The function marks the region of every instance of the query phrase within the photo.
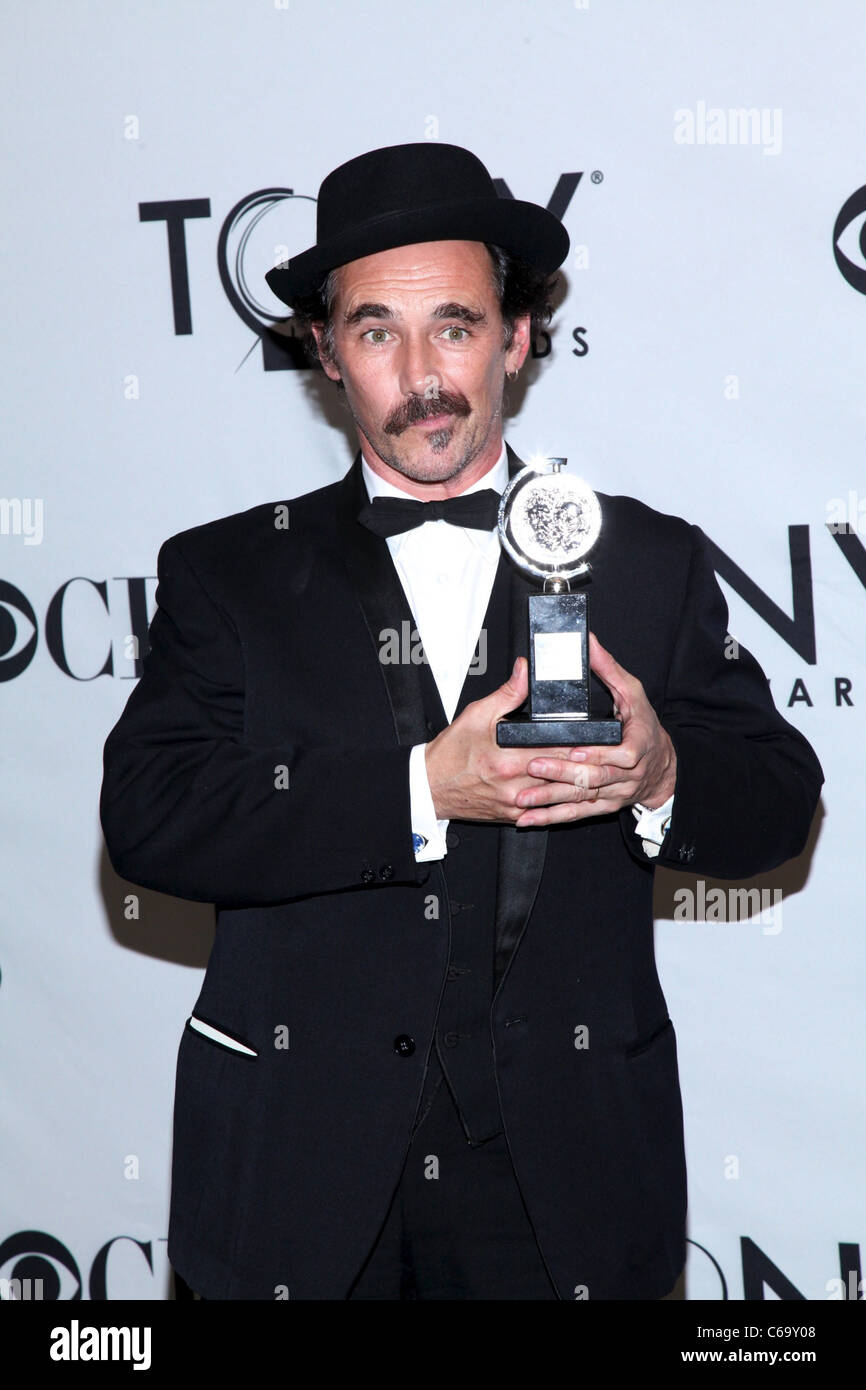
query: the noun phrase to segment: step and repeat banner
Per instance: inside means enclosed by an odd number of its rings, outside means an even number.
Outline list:
[[[866,579],[866,91],[866,34],[860,2],[583,0],[348,4],[343,0],[154,0],[150,3],[7,1],[3,59],[5,415],[0,510],[0,694],[3,740],[0,1050],[3,1061],[0,1296],[78,1299],[175,1298],[166,1252],[174,1067],[180,1034],[197,996],[213,935],[213,909],[137,889],[108,865],[98,821],[102,745],[140,674],[161,541],[186,527],[338,480],[355,455],[351,420],[332,385],[307,367],[264,272],[315,241],[315,195],[327,171],[364,150],[415,140],[447,141],[472,148],[509,195],[549,205],[572,238],[553,321],[508,397],[505,436],[520,454],[556,453],[600,491],[628,494],[699,524],[711,539],[735,639],[762,662],[779,708],[815,745],[827,780],[807,853],[778,872],[736,885],[659,872],[655,952],[679,1044],[690,1188],[687,1299],[851,1299],[863,1296],[863,896]]]

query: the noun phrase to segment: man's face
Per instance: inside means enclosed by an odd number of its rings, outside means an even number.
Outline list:
[[[348,403],[370,463],[387,478],[388,469],[417,484],[436,484],[460,477],[462,488],[493,465],[501,449],[501,407],[505,373],[521,366],[529,347],[529,315],[517,319],[511,348],[505,351],[503,325],[488,252],[482,242],[450,240],[409,245],[358,259],[340,268],[333,312],[334,361],[321,357],[325,371],[334,381],[342,378]],[[313,327],[322,350],[321,328]]]

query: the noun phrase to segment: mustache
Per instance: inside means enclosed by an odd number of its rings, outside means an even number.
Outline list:
[[[427,397],[416,395],[409,396],[389,415],[384,425],[384,433],[397,436],[410,426],[430,418],[446,413],[459,417],[466,417],[472,411],[468,400],[460,393],[441,391],[436,397]]]

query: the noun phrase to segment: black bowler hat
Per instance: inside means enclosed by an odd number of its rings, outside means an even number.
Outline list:
[[[418,142],[382,148],[361,155],[334,169],[320,185],[317,212],[317,245],[266,273],[267,283],[280,300],[290,305],[293,296],[314,292],[327,272],[352,260],[400,246],[435,240],[476,240],[500,245],[544,273],[550,273],[562,264],[569,250],[569,236],[558,218],[537,204],[499,196],[489,172],[477,157],[463,147],[435,142]]]

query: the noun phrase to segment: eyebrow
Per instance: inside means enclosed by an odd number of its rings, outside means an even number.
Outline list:
[[[349,313],[344,314],[343,319],[345,326],[350,327],[360,322],[366,318],[375,318],[390,319],[394,317],[391,310],[385,305],[370,302],[366,302],[359,305]]]
[[[486,322],[487,316],[483,311],[475,310],[457,302],[452,301],[437,305],[431,316],[436,319],[456,318],[467,324],[476,324]],[[369,302],[364,302],[355,307],[351,312],[344,314],[343,319],[345,327],[351,327],[368,318],[392,320],[396,317],[392,310],[385,304]]]

